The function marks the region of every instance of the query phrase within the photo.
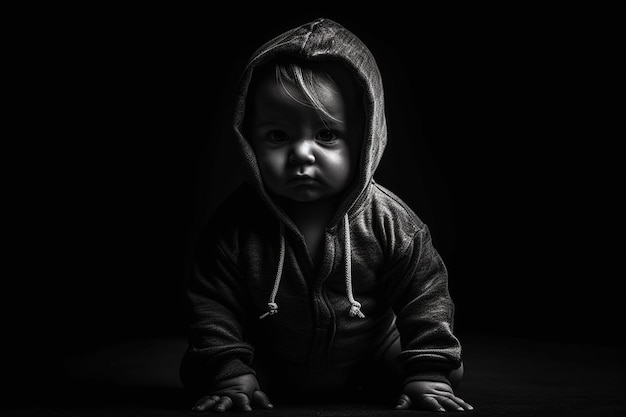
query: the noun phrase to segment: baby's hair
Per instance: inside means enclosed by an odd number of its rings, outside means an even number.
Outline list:
[[[300,65],[294,62],[278,62],[275,67],[275,71],[277,83],[281,86],[288,96],[298,103],[314,109],[330,119],[340,121],[333,116],[325,107],[320,99],[320,95],[323,90],[327,91],[330,89],[338,90],[337,84],[327,71],[311,65]],[[295,85],[298,90],[305,99],[305,101],[292,92],[290,86]]]

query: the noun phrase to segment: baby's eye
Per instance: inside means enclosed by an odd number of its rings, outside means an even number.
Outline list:
[[[266,135],[267,139],[272,142],[277,143],[279,143],[287,141],[288,139],[286,132],[278,130],[272,130],[274,131],[269,131]]]
[[[337,139],[337,135],[331,130],[326,129],[321,131],[317,134],[317,138],[319,141],[326,142],[331,142]]]

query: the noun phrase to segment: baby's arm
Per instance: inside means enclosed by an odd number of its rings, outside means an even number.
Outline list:
[[[447,272],[442,260],[433,246],[428,228],[424,227],[415,237],[413,243],[398,260],[390,282],[390,299],[397,316],[397,328],[403,339],[402,350],[398,357],[402,365],[406,380],[396,408],[401,409],[415,408],[432,411],[472,410],[471,406],[454,394],[452,387],[459,382],[462,375],[461,347],[459,342],[452,332],[453,326],[454,305],[449,294]]]
[[[248,410],[253,406],[268,407],[270,402],[261,390],[251,365],[254,355],[254,348],[245,334],[252,317],[247,307],[252,305],[242,274],[238,269],[231,249],[209,230],[202,235],[198,245],[194,268],[187,285],[187,295],[189,302],[189,345],[181,364],[180,375],[184,386],[197,398],[202,397],[193,408],[197,410],[225,411],[232,409]]]
[[[447,384],[442,382],[426,381],[411,381],[406,384],[395,408],[398,409],[404,409],[415,408],[430,411],[459,411],[472,410],[473,407],[460,398],[455,395],[451,387]]]
[[[246,411],[251,411],[253,406],[269,409],[274,407],[265,393],[261,391],[256,377],[252,374],[245,374],[240,376],[221,381],[215,385],[209,394],[203,397],[197,402],[193,408],[194,411],[206,411],[211,410],[219,412],[225,412],[232,409]]]

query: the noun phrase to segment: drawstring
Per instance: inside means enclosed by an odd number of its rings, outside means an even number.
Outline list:
[[[345,271],[345,275],[347,296],[351,306],[349,312],[350,316],[354,317],[365,318],[364,314],[361,311],[361,304],[354,299],[352,285],[351,258],[351,244],[349,224],[348,216],[347,213],[344,217],[345,243],[344,242]]]
[[[278,313],[278,306],[275,301],[278,291],[280,283],[282,276],[285,253],[284,223],[280,222],[280,252],[278,266],[273,289],[269,300],[268,305],[269,310],[265,313],[260,316],[259,319],[263,319],[269,315],[273,315]]]
[[[344,239],[345,277],[347,297],[351,305],[348,314],[352,317],[366,318],[361,309],[362,305],[354,299],[352,284],[351,257],[351,243],[348,214],[344,215],[344,227],[345,235]],[[258,318],[263,319],[267,317],[278,313],[278,306],[275,300],[278,292],[283,271],[285,252],[284,224],[280,222],[280,252],[278,266],[273,289],[268,304],[268,310]]]

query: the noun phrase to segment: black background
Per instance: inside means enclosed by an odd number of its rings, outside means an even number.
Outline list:
[[[12,231],[8,260],[15,264],[4,278],[5,362],[21,378],[57,372],[60,358],[131,338],[185,336],[182,282],[188,267],[188,253],[197,226],[238,179],[228,144],[218,142],[227,124],[232,89],[241,64],[262,42],[291,27],[321,16],[335,19],[363,39],[378,59],[386,89],[389,144],[376,179],[406,200],[432,229],[435,244],[450,269],[450,288],[457,307],[456,328],[460,336],[501,335],[592,344],[620,344],[622,306],[619,285],[623,278],[623,225],[618,207],[624,195],[622,166],[623,114],[623,45],[613,10],[504,6],[479,8],[443,6],[389,11],[345,12],[321,10],[280,15],[280,11],[244,12],[154,9],[136,10],[37,10],[22,14],[10,40],[15,98],[8,114],[16,128],[6,139],[9,192],[7,220]]]

